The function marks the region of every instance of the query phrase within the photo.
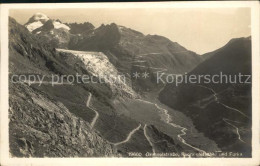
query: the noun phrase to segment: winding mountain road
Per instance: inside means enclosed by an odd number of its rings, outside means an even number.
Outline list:
[[[205,86],[199,85],[197,86],[199,86],[207,89],[211,91],[212,92],[214,97],[215,97],[215,101],[219,104],[220,104],[225,107],[231,110],[235,111],[239,113],[245,117],[249,119],[251,118],[249,117],[239,110],[235,108],[228,106],[220,102],[217,96],[217,93],[211,88]],[[238,136],[238,140],[244,143],[247,143],[243,140],[242,140],[239,132],[239,128],[233,124],[229,122],[233,122],[240,123],[242,122],[233,121],[226,118],[221,119],[227,124],[232,127],[235,128],[236,132],[236,133]]]
[[[167,69],[163,68],[158,68],[146,66],[138,65],[132,65],[134,66],[144,68],[148,68],[152,69],[159,70],[167,71]]]
[[[159,53],[153,52],[155,53],[149,53],[139,54],[135,56],[140,56],[153,55],[159,55],[163,53]]]
[[[120,142],[115,143],[109,142],[110,143],[116,146],[117,146],[124,143],[128,142],[131,138],[134,133],[140,129],[141,125],[140,123],[138,126],[138,127],[135,128],[131,131],[129,133],[125,140],[124,140]]]
[[[154,55],[158,55],[165,54],[163,52],[159,53],[153,52],[151,53],[147,53],[135,55],[138,57],[139,56]],[[191,51],[185,50],[181,51],[173,52],[170,53],[178,53],[189,52]]]
[[[88,98],[86,102],[86,106],[91,109],[91,110],[95,112],[95,114],[96,114],[91,123],[91,127],[93,128],[96,122],[99,117],[99,113],[94,109],[90,107],[90,102],[92,97],[92,93],[89,93],[89,94]],[[140,123],[138,126],[131,131],[129,133],[126,139],[120,142],[115,143],[109,142],[110,143],[115,145],[115,146],[128,142],[131,138],[134,133],[140,129],[141,125]]]
[[[73,83],[63,82],[59,82],[45,81],[23,81],[20,83],[24,83],[29,85],[38,84],[39,84],[39,86],[43,84],[44,85],[75,85]]]
[[[159,68],[147,66],[136,64],[134,65],[132,65],[136,67],[147,68],[155,70],[159,70],[154,72],[152,73],[159,73],[168,71],[168,69],[164,68]],[[137,55],[137,58],[143,57],[139,55],[159,55],[163,53],[148,53],[146,54],[141,54]],[[148,61],[144,60],[136,60],[132,61],[132,63],[145,63]],[[166,74],[168,73],[163,73]]]
[[[246,143],[246,142],[242,140],[239,132],[239,128],[237,127],[233,124],[227,121],[231,121],[231,120],[224,118],[223,119],[224,123],[225,122],[229,125],[236,129],[236,132],[238,136],[238,138],[241,142]]]
[[[94,109],[90,107],[90,102],[92,97],[92,93],[89,93],[88,99],[87,99],[86,103],[86,107],[87,107],[93,111],[94,113],[95,111],[95,116],[92,121],[90,125],[91,125],[91,128],[93,128],[96,122],[99,117],[99,113]]]
[[[144,130],[144,135],[152,148],[152,152],[155,153],[155,149],[153,144],[148,135],[146,130],[147,126],[145,123],[143,130]]]
[[[220,102],[217,96],[217,93],[211,88],[201,85],[197,85],[197,86],[210,90],[212,92],[216,102],[219,104],[220,104],[225,107],[231,110],[235,111],[239,113],[245,117],[249,119],[251,118],[239,110],[235,108],[228,106]]]
[[[177,135],[177,136],[180,142],[181,142],[187,146],[201,153],[205,154],[205,156],[209,156],[205,151],[193,146],[186,142],[186,140],[181,137],[187,134],[186,132],[187,130],[186,128],[179,125],[175,124],[171,122],[171,118],[169,114],[168,115],[168,110],[162,108],[156,104],[152,103],[151,102],[140,99],[137,99],[137,100],[147,103],[155,105],[156,108],[162,111],[162,113],[166,115],[166,120],[165,122],[170,125],[176,128],[179,128],[181,132],[182,133]]]
[[[182,133],[177,135],[178,139],[184,144],[197,151],[206,155],[207,156],[208,156],[206,152],[205,151],[198,148],[187,143],[185,139],[182,138],[183,135],[184,137],[187,133],[186,134],[187,128],[181,126],[173,123],[170,121],[172,121],[170,115],[168,114],[168,110],[165,109],[160,107],[156,104],[155,105],[156,107],[163,112],[166,116],[166,123],[167,123],[176,128],[180,128]]]
[[[146,63],[148,61],[140,60],[135,60],[137,61],[132,61],[132,63]]]

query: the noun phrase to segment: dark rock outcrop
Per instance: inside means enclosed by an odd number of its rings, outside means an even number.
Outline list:
[[[75,116],[61,103],[52,99],[45,94],[24,84],[10,84],[10,95],[9,100],[10,106],[9,117],[10,121],[9,125],[10,147],[10,153],[16,157],[81,157],[114,156],[116,155],[113,146],[99,136],[99,134],[92,130],[87,122],[82,119]]]

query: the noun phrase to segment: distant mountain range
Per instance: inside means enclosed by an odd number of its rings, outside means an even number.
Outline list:
[[[45,83],[40,86],[36,83],[32,85],[10,83],[9,91],[10,95],[10,126],[9,130],[11,154],[15,156],[52,157],[62,156],[67,157],[79,157],[128,156],[129,150],[142,152],[144,157],[145,152],[190,152],[233,151],[243,152],[247,149],[246,156],[250,156],[251,120],[251,85],[233,84],[218,85],[212,84],[200,84],[196,85],[182,84],[176,87],[171,84],[156,83],[157,73],[174,74],[216,74],[220,71],[227,74],[235,74],[240,73],[251,75],[251,38],[245,38],[233,39],[222,48],[201,56],[162,36],[154,35],[145,35],[135,30],[113,23],[95,28],[90,22],[80,23],[63,23],[59,20],[54,20],[41,13],[35,13],[25,25],[20,25],[13,18],[9,18],[9,70],[11,79],[13,74],[45,76]],[[65,82],[54,86],[50,84],[52,73],[59,76],[83,74],[98,79],[102,75],[109,75],[115,78],[122,74],[126,77],[126,82],[82,83],[69,84]],[[135,72],[140,73],[148,72],[149,78],[141,77],[137,79],[132,76]]]

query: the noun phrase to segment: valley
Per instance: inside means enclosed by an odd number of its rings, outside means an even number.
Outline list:
[[[112,101],[114,109],[117,110],[116,118],[122,118],[121,116],[128,118],[129,120],[139,124],[135,126],[131,125],[122,131],[122,126],[115,125],[119,120],[114,120],[115,124],[111,123],[106,123],[106,126],[111,129],[108,130],[98,130],[104,127],[100,122],[107,118],[112,120],[113,118],[106,115],[108,113],[99,113],[100,111],[93,101],[93,95],[90,91],[87,96],[87,100],[85,101],[88,112],[83,109],[76,114],[81,115],[86,114],[87,117],[83,116],[84,119],[88,119],[91,127],[97,129],[104,138],[110,143],[117,147],[120,152],[127,155],[127,151],[121,148],[124,143],[124,148],[129,148],[128,142],[134,137],[139,140],[141,137],[145,137],[147,141],[146,143],[149,148],[144,150],[149,150],[152,146],[152,152],[160,153],[168,149],[169,151],[174,147],[170,144],[163,145],[165,150],[161,151],[161,142],[159,141],[154,142],[154,136],[149,136],[151,131],[146,126],[154,126],[160,131],[172,138],[175,145],[173,146],[177,146],[185,152],[190,153],[201,153],[207,155],[207,151],[219,151],[218,147],[210,140],[197,131],[193,125],[191,120],[186,117],[180,112],[171,109],[170,111],[166,110],[166,106],[163,106],[157,99],[156,95],[159,92],[152,92],[144,96],[149,98],[140,97],[130,98],[121,95]],[[109,72],[106,68],[111,65],[106,62],[106,65],[98,66],[93,65],[92,67],[88,66],[88,70],[93,71],[93,74],[97,76],[101,75],[100,72]],[[98,55],[98,53],[92,52],[85,52],[81,51],[80,54],[87,56],[90,55]],[[44,86],[52,91],[59,87],[54,84],[54,86]],[[74,56],[73,53],[79,53],[69,50],[62,50],[62,52],[69,52],[70,56]],[[135,134],[140,130],[141,126],[143,126],[143,133],[138,135]],[[182,154],[175,150],[173,151],[180,156],[182,156]],[[109,83],[117,89],[117,85],[116,85]],[[42,87],[34,86],[38,89],[42,89],[43,85]],[[77,84],[76,87],[81,87],[81,84]],[[186,126],[190,129],[180,126],[182,125]],[[58,100],[63,101],[58,96]],[[108,135],[114,135],[112,138]],[[177,122],[173,123],[172,119]],[[129,87],[125,89],[132,89]],[[171,116],[169,112],[173,113]],[[128,124],[124,123],[123,126]],[[89,112],[90,109],[92,113]],[[188,142],[193,142],[192,144]]]
[[[162,131],[165,131],[165,133],[175,137],[174,140],[179,142],[180,146],[184,149],[186,149],[190,152],[195,152],[202,153],[206,154],[206,152],[188,143],[183,137],[186,137],[187,133],[187,128],[178,125],[171,122],[172,117],[169,114],[167,109],[161,108],[158,104],[142,99],[134,98],[130,100],[126,99],[123,99],[128,101],[120,101],[115,104],[115,109],[123,112],[124,116],[128,117],[134,121],[141,122],[144,126],[144,135],[149,143],[152,147],[153,143],[151,142],[146,129],[147,125],[153,125],[157,127]],[[217,146],[212,142],[206,138],[201,134],[197,133],[195,128],[190,127],[194,132],[187,137],[194,142],[192,136],[196,134],[196,141],[197,139],[196,146],[200,147],[207,146],[207,150],[213,151],[218,151]],[[131,137],[141,126],[139,123],[138,127],[130,131],[125,140],[116,143],[112,143],[116,146],[128,142]],[[109,72],[105,67],[110,65],[107,63],[106,65],[95,67],[94,65],[91,70],[95,71],[94,75],[103,75],[99,73],[104,71]],[[99,115],[97,111],[93,108],[90,108],[97,113],[91,123],[92,127]],[[98,54],[93,52],[83,52],[79,52],[86,57],[90,54]],[[78,52],[66,50],[59,50],[67,53],[68,51],[72,54],[78,53]],[[89,103],[92,96],[91,93],[87,101],[87,105],[89,108]],[[155,68],[151,67],[151,69],[155,69],[158,72],[163,72],[158,70],[162,70],[162,68]],[[109,143],[112,141],[108,139]],[[147,117],[147,114],[151,115]],[[173,119],[177,119],[174,116]],[[96,60],[91,60],[94,62]],[[154,100],[156,100],[156,95]],[[189,120],[191,124],[193,123]],[[178,120],[182,121],[183,119]],[[111,72],[107,74],[111,74]],[[180,133],[176,135],[176,133]],[[89,64],[89,62],[86,63]],[[130,87],[127,88],[130,89]],[[174,112],[174,110],[171,111]],[[211,144],[211,146],[208,145]],[[126,103],[128,104],[123,104]],[[181,115],[184,116],[186,115]]]

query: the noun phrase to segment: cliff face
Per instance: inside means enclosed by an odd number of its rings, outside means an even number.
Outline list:
[[[62,103],[52,99],[45,94],[24,84],[10,84],[10,95],[9,100],[10,108],[9,112],[10,124],[9,123],[10,152],[14,157],[84,157],[107,156],[113,156],[116,154],[112,146],[99,136],[100,135],[91,129],[89,123],[73,115]]]

